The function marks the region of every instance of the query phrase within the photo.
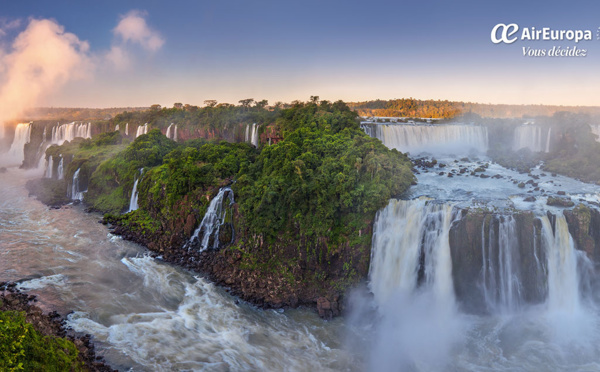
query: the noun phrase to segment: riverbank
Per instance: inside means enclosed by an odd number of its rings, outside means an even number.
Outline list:
[[[78,334],[70,330],[65,326],[66,318],[54,311],[45,314],[37,305],[33,304],[38,301],[37,297],[20,291],[17,287],[17,283],[13,282],[0,282],[0,311],[5,312],[21,312],[25,314],[25,319],[27,323],[32,325],[35,330],[45,337],[58,338],[66,339],[74,344],[78,352],[77,360],[81,365],[83,371],[98,372],[114,372],[118,371],[109,366],[102,357],[96,355],[95,346],[91,340],[92,336],[88,334],[84,335]],[[45,365],[44,368],[52,369],[58,367],[51,365]],[[25,354],[26,358],[31,355]]]

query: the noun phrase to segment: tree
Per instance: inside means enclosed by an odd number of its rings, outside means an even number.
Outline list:
[[[263,109],[261,108],[263,108],[268,105],[268,100],[263,99],[263,100],[255,102],[255,107]]]
[[[217,104],[217,100],[205,100],[204,103],[207,107],[215,107]]]
[[[310,96],[310,101],[313,103],[318,104],[319,100],[319,96]]]
[[[161,105],[159,104],[154,104],[150,106],[150,110],[154,111],[158,111],[161,110]]]
[[[253,98],[247,98],[249,99],[244,99],[239,101],[240,105],[248,109],[254,100]]]
[[[177,109],[181,109],[183,108],[183,104],[181,103],[174,103],[173,108]]]

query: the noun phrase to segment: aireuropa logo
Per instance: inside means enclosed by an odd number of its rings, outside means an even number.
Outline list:
[[[498,44],[502,42],[509,44],[513,43],[518,40],[525,40],[532,41],[539,40],[544,41],[548,40],[559,41],[573,41],[577,43],[583,40],[592,40],[592,30],[557,30],[546,27],[536,29],[535,27],[523,27],[520,38],[515,35],[520,29],[519,25],[515,23],[508,24],[500,23],[492,27],[491,36],[491,40],[494,44]]]
[[[495,25],[492,30],[491,35],[491,41],[496,44],[503,42],[507,44],[510,44],[514,42],[519,38],[515,37],[511,38],[514,34],[518,32],[519,28],[518,24],[512,23],[507,25],[502,23]],[[498,33],[499,29],[501,31],[500,38],[498,38]]]

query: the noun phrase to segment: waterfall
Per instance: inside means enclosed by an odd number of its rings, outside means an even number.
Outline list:
[[[42,136],[42,141],[35,156],[39,158],[37,168],[40,168],[45,163],[47,167],[47,161],[45,158],[45,152],[48,147],[47,140],[47,126],[45,126],[44,129]]]
[[[460,124],[436,125],[382,124],[368,124],[364,123],[360,126],[368,135],[379,139],[389,148],[394,148],[404,152],[418,153],[422,152],[463,153],[473,151],[481,153],[486,153],[488,146],[488,136],[486,127]]]
[[[138,201],[138,196],[139,196],[137,188],[139,180],[141,179],[143,168],[141,168],[140,171],[140,175],[139,177],[135,177],[134,185],[133,186],[131,195],[130,200],[129,208],[128,212],[131,212],[138,209],[139,208]]]
[[[78,168],[74,174],[73,177],[71,187],[67,196],[71,198],[71,200],[77,200],[82,201],[84,196],[83,194],[88,190],[81,191],[80,188],[79,180],[80,168]]]
[[[91,123],[83,124],[85,123],[81,123],[71,122],[73,123],[64,124],[53,127],[52,134],[52,143],[60,145],[67,141],[71,141],[75,138],[79,137],[84,138],[91,138]]]
[[[140,136],[148,133],[148,123],[146,123],[142,126],[143,125],[138,126],[136,133],[136,138]]]
[[[172,129],[174,125],[174,123],[171,123],[168,127],[166,133],[166,137],[170,139],[173,139],[174,137],[174,129]]]
[[[58,179],[60,180],[64,178],[63,160],[64,160],[62,156],[61,155],[57,170],[58,175]]]
[[[212,199],[200,224],[193,234],[189,241],[188,245],[194,242],[194,240],[198,239],[200,244],[200,251],[206,250],[209,246],[211,237],[213,237],[213,243],[212,248],[215,249],[219,248],[219,235],[220,227],[225,223],[226,212],[227,208],[223,206],[223,203],[226,193],[229,200],[229,207],[234,203],[234,194],[230,187],[224,187],[220,189],[218,194]],[[200,233],[202,233],[202,239],[199,238]]]
[[[125,135],[128,136],[129,134],[129,127],[128,123],[126,123],[125,130]]]
[[[175,125],[174,129],[174,133],[173,140],[176,141],[178,140],[178,125]]]
[[[374,295],[376,303],[383,304],[397,292],[412,293],[421,283],[431,288],[436,298],[442,299],[447,303],[454,304],[454,294],[449,239],[449,230],[453,220],[452,213],[453,207],[449,204],[440,204],[422,198],[408,201],[392,199],[384,209],[378,212],[374,227],[371,263],[369,272],[370,288]]]
[[[46,161],[46,166],[45,177],[48,178],[52,178],[53,176],[53,156],[49,155]]]
[[[482,225],[482,276],[484,297],[489,310],[496,312],[510,313],[516,311],[523,302],[521,285],[522,277],[520,270],[520,250],[515,219],[511,216],[492,216],[489,225],[489,231],[487,243],[485,237],[485,221]],[[497,237],[495,229],[496,225],[498,229]]]
[[[548,152],[549,150],[551,139],[551,128],[549,128],[546,137],[546,141],[544,141],[543,128],[539,126],[528,124],[530,125],[522,125],[515,128],[513,136],[513,150],[516,151],[523,148],[528,148],[533,152]]]
[[[256,147],[258,147],[259,143],[259,138],[258,131],[259,125],[255,123],[251,124],[253,125],[246,125],[245,136],[245,142],[246,142],[250,143]]]
[[[114,132],[115,131],[119,131],[120,129],[120,128],[119,124],[116,124]]]
[[[550,221],[547,216],[541,216],[543,238],[548,259],[548,304],[549,310],[570,313],[577,313],[580,309],[579,279],[577,269],[577,256],[573,239],[569,232],[565,216],[561,213],[556,216],[554,230]]]
[[[31,130],[31,123],[21,123],[16,126],[14,139],[8,152],[8,158],[16,163],[20,164],[23,162],[25,154],[24,153],[24,146],[30,142]]]
[[[548,153],[550,152],[551,138],[552,128],[550,127],[548,131],[546,142],[545,152]]]

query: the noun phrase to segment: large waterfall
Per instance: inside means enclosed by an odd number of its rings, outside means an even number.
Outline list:
[[[31,132],[31,123],[21,123],[16,126],[14,138],[8,153],[8,157],[10,161],[20,165],[24,159],[24,145],[30,142]]]
[[[522,125],[515,128],[513,136],[513,150],[516,151],[523,148],[527,148],[534,152],[549,152],[551,141],[551,127],[546,130],[540,126],[528,124],[526,125]]]
[[[521,287],[522,277],[519,266],[520,260],[520,249],[516,231],[516,222],[514,218],[510,216],[495,216],[489,224],[488,240],[485,239],[484,223],[482,227],[482,273],[484,297],[489,310],[495,312],[504,312],[508,313],[516,311],[522,303]]]
[[[66,141],[71,141],[75,138],[79,137],[84,138],[91,138],[91,123],[79,123],[73,122],[71,123],[54,126],[52,130],[52,144],[56,144],[61,145]]]
[[[200,224],[191,237],[188,244],[192,244],[196,240],[198,240],[200,245],[200,250],[203,251],[209,248],[211,238],[214,240],[211,248],[215,249],[219,248],[219,234],[221,226],[225,223],[227,207],[223,205],[225,196],[229,201],[228,206],[231,206],[234,202],[234,194],[230,187],[224,187],[219,190],[217,195],[212,199],[204,216]],[[201,232],[202,234],[200,239]]]
[[[462,154],[474,151],[478,153],[486,153],[488,146],[488,141],[487,128],[482,126],[455,124],[440,125],[378,124],[363,123],[361,127],[368,135],[380,139],[387,147],[397,149],[403,152],[409,152],[414,154],[423,152],[442,153],[458,153]]]

